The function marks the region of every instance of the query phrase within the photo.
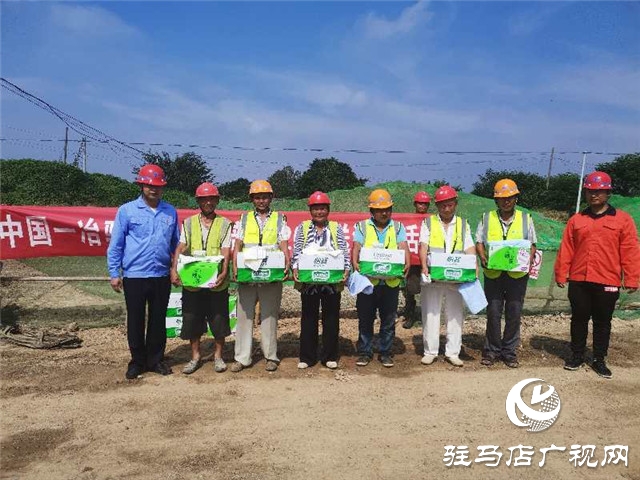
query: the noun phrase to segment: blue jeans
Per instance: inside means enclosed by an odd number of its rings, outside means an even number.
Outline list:
[[[356,305],[359,322],[359,336],[357,344],[357,350],[359,355],[364,356],[373,357],[373,327],[377,312],[379,312],[381,322],[379,336],[379,349],[380,355],[390,355],[395,334],[395,323],[397,314],[399,291],[398,287],[389,287],[383,281],[375,286],[372,294],[368,295],[360,293],[357,297]]]

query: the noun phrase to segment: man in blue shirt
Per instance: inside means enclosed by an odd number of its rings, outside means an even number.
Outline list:
[[[161,199],[166,180],[163,170],[157,165],[150,164],[142,166],[135,181],[141,188],[141,197],[123,205],[118,209],[107,254],[107,260],[111,286],[115,292],[124,291],[127,314],[127,334],[131,357],[126,374],[126,379],[135,379],[146,370],[165,375],[172,373],[170,368],[163,362],[166,340],[166,312],[171,288],[170,277],[171,255],[175,250],[179,241],[178,218],[175,208]],[[148,306],[148,323],[144,320]]]
[[[373,293],[367,294],[363,292],[358,294],[356,304],[359,322],[359,336],[357,344],[358,358],[355,365],[364,366],[369,364],[373,356],[374,322],[378,311],[380,316],[379,359],[383,366],[388,368],[394,365],[391,349],[395,335],[395,325],[397,314],[399,288],[402,278],[406,276],[410,266],[410,254],[407,243],[405,229],[402,224],[391,219],[393,202],[388,191],[376,188],[369,196],[370,219],[356,223],[353,239],[352,262],[354,270],[362,273],[360,254],[363,249],[399,250],[404,252],[404,267],[401,275],[381,280],[374,275],[368,279],[374,286]]]

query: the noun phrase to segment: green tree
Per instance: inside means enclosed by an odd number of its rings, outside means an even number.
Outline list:
[[[350,189],[363,186],[367,183],[367,178],[358,178],[349,165],[333,157],[320,159],[316,158],[301,176],[298,183],[300,197],[305,197],[317,190],[326,192],[343,189]]]
[[[480,176],[478,181],[473,184],[472,194],[488,198],[493,198],[494,186],[497,181],[504,178],[509,178],[516,182],[520,192],[519,203],[522,207],[533,209],[545,206],[546,184],[546,180],[541,176],[536,174],[516,171],[495,171],[489,168],[485,173]]]
[[[222,199],[227,201],[238,202],[243,202],[248,201],[248,194],[251,181],[245,178],[237,178],[239,179],[224,183],[219,186],[219,191]]]
[[[203,158],[199,155],[193,152],[189,152],[179,155],[172,159],[167,152],[157,153],[150,152],[143,155],[143,160],[139,167],[133,168],[133,173],[136,174],[141,166],[150,163],[158,165],[164,170],[167,180],[167,188],[178,190],[186,193],[190,195],[194,194],[196,188],[203,182],[213,182],[215,177]]]
[[[268,179],[269,182],[274,190],[275,195],[279,198],[283,198],[292,199],[299,198],[298,183],[301,177],[301,173],[290,166],[287,166],[274,172]]]
[[[635,153],[618,156],[612,162],[597,164],[596,170],[607,172],[612,178],[613,188],[614,193],[625,196],[640,196],[640,153]]]
[[[463,187],[460,185],[451,185],[449,181],[443,180],[437,180],[429,182],[434,186],[436,190],[440,187],[444,185],[448,185],[455,189],[458,192],[462,191]]]
[[[549,189],[546,193],[544,199],[544,207],[549,209],[572,213],[575,211],[575,206],[580,180],[579,174],[565,173],[552,176],[549,182]]]

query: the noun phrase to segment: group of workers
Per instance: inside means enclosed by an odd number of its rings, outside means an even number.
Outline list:
[[[496,209],[485,213],[478,224],[474,242],[469,222],[458,215],[458,192],[446,184],[435,191],[436,214],[427,214],[432,198],[424,191],[414,197],[415,213],[424,215],[419,235],[419,266],[411,266],[405,226],[393,219],[393,201],[388,191],[376,188],[367,198],[371,217],[356,224],[350,253],[341,224],[330,220],[331,199],[325,192],[314,192],[308,199],[310,218],[295,227],[292,256],[288,247],[290,231],[285,214],[271,210],[274,191],[266,180],[257,180],[250,184],[249,196],[254,208],[242,214],[232,240],[232,222],[215,212],[221,195],[215,185],[204,183],[194,192],[200,211],[180,224],[176,210],[161,199],[166,179],[161,167],[151,164],[142,166],[135,181],[141,187],[141,196],[118,209],[107,256],[112,289],[124,292],[127,311],[127,334],[131,357],[125,377],[134,380],[147,370],[167,376],[172,370],[163,360],[166,343],[165,317],[171,286],[182,285],[177,266],[180,255],[223,257],[214,287],[210,288],[183,287],[181,338],[190,342],[192,357],[182,370],[186,375],[195,372],[202,364],[200,341],[208,326],[215,340],[214,371],[223,373],[227,368],[222,356],[225,337],[230,336],[228,284],[238,276],[238,254],[256,246],[269,252],[283,252],[285,279],[293,280],[302,297],[299,369],[309,368],[319,361],[330,370],[339,367],[339,316],[342,290],[349,277],[360,275],[360,255],[364,248],[404,251],[404,278],[366,278],[372,288],[357,294],[358,333],[356,366],[365,367],[374,357],[374,321],[379,316],[378,359],[384,367],[394,367],[392,351],[400,291],[405,290],[405,328],[411,328],[416,318],[416,293],[420,294],[424,352],[420,363],[428,366],[438,360],[441,309],[444,301],[446,317],[445,359],[453,366],[463,367],[461,354],[464,306],[458,283],[430,280],[429,253],[477,255],[484,272],[484,292],[487,302],[487,324],[481,364],[488,367],[499,361],[512,368],[518,368],[521,316],[529,276],[527,271],[501,271],[487,268],[489,242],[513,240],[529,241],[531,263],[535,257],[536,233],[531,215],[516,207],[520,193],[514,180],[502,179],[494,185]],[[555,279],[559,288],[569,284],[569,296],[572,312],[570,330],[572,356],[566,360],[565,370],[578,370],[584,362],[589,319],[593,321],[593,370],[602,377],[612,378],[605,361],[610,338],[611,320],[620,289],[636,292],[640,278],[640,251],[636,227],[630,215],[608,204],[612,188],[610,176],[603,172],[593,172],[584,178],[586,209],[571,217],[565,229],[555,265]],[[238,284],[237,320],[233,372],[239,372],[252,365],[254,319],[258,310],[261,333],[261,347],[267,371],[276,371],[280,362],[277,353],[277,326],[283,287],[282,281]],[[343,253],[343,278],[337,283],[300,283],[299,262],[302,253],[309,247]],[[322,319],[322,349],[318,353],[318,329]]]

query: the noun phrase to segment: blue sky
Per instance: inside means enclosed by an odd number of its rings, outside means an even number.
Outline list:
[[[141,150],[194,151],[206,159],[220,183],[242,176],[252,179],[266,176],[287,164],[303,171],[314,157],[335,156],[353,165],[354,171],[373,182],[398,179],[422,181],[445,179],[468,187],[485,168],[526,170],[545,174],[552,146],[559,152],[640,152],[640,2],[163,2],[6,2],[1,3],[2,76],[78,119],[122,141],[129,142],[215,146],[219,148],[138,145]],[[64,138],[64,124],[58,119],[3,89],[1,99],[2,158],[59,159],[63,144],[35,140]],[[137,154],[89,142],[89,171],[118,174],[128,179]],[[559,153],[553,171],[579,171],[580,153]],[[614,158],[610,155],[589,155],[587,168]],[[445,154],[441,151],[533,152],[498,154]],[[71,143],[71,157],[79,145]],[[353,149],[376,153],[347,152]]]

